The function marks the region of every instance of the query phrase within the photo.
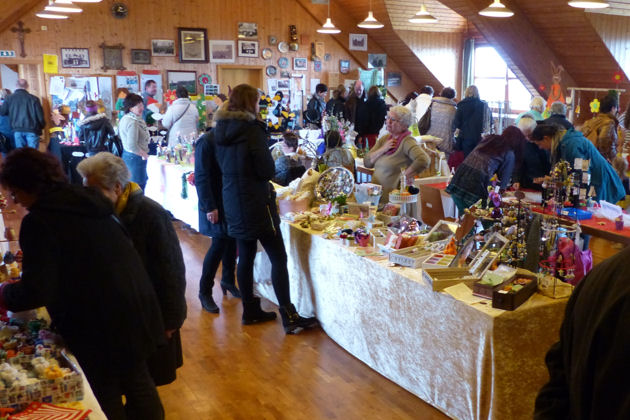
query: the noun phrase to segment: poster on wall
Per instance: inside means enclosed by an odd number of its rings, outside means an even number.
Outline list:
[[[103,103],[106,110],[106,115],[111,116],[113,112],[113,94],[112,77],[98,77],[98,82],[99,96]]]
[[[274,95],[278,89],[278,79],[272,78],[268,78],[267,80],[268,94],[270,95]]]
[[[157,86],[157,91],[153,98],[159,103],[161,103],[163,98],[163,87],[162,76],[159,71],[143,71],[140,76],[140,84],[139,88],[144,92],[144,87],[148,81],[154,81]]]
[[[61,96],[64,94],[65,90],[65,77],[63,76],[53,76],[50,78],[49,87],[49,93],[52,97],[52,95],[57,96]]]
[[[291,111],[301,112],[304,107],[303,100],[305,92],[305,79],[303,75],[294,74],[290,80],[290,86],[291,84],[290,93],[291,93],[290,106]]]
[[[141,94],[139,89],[138,78],[137,74],[133,73],[133,75],[127,73],[130,72],[123,72],[116,75],[116,85],[117,89],[124,88],[128,89],[130,93],[136,93]]]

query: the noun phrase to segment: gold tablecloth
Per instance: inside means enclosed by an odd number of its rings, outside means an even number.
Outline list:
[[[342,347],[375,370],[450,416],[459,419],[532,419],[536,391],[549,379],[543,357],[557,338],[567,299],[556,300],[536,294],[515,311],[501,311],[482,304],[468,304],[447,294],[434,292],[421,275],[421,270],[399,267],[389,267],[386,260],[360,257],[337,241],[326,240],[313,232],[282,222],[282,231],[288,254],[292,301],[302,315],[316,315],[326,333]],[[263,297],[277,303],[270,280],[270,263],[265,253],[258,253],[255,265],[255,289]]]

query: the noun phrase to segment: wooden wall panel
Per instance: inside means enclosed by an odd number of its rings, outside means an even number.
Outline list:
[[[630,18],[626,16],[619,16],[604,14],[587,13],[587,15],[593,26],[619,65],[626,75],[626,80],[630,72]],[[630,4],[628,6],[630,11]]]
[[[460,87],[461,71],[460,67],[463,41],[462,33],[429,32],[415,31],[404,31],[400,30],[396,32],[406,44],[411,48],[414,53],[428,68],[433,73],[443,86]]]
[[[331,36],[316,33],[321,24],[310,15],[294,0],[232,0],[226,8],[226,3],[216,0],[161,0],[159,4],[151,0],[136,0],[127,3],[130,11],[126,19],[116,19],[110,15],[110,1],[92,5],[84,4],[84,12],[64,21],[45,20],[37,18],[31,13],[22,19],[33,32],[26,36],[27,59],[41,60],[42,54],[60,54],[60,47],[74,47],[89,48],[91,65],[90,69],[59,69],[59,73],[81,75],[105,74],[114,75],[116,71],[102,71],[102,50],[97,46],[104,42],[110,44],[122,43],[126,47],[123,53],[125,67],[139,73],[145,69],[160,69],[165,80],[167,70],[196,70],[198,74],[207,72],[216,80],[216,64],[179,64],[177,57],[152,57],[152,65],[130,65],[130,49],[149,49],[151,39],[177,39],[177,27],[199,27],[207,29],[209,39],[236,39],[238,22],[257,22],[259,50],[268,46],[268,36],[276,36],[279,41],[288,41],[289,33],[288,24],[296,24],[301,43],[298,51],[281,55],[276,47],[271,47],[274,55],[270,61],[259,58],[236,58],[236,64],[259,66],[264,65],[277,65],[278,58],[283,55],[291,60],[295,57],[309,57],[309,70],[301,73],[305,75],[307,89],[310,88],[310,78],[318,78],[327,83],[327,72],[339,72],[339,59],[351,59],[351,72],[340,77],[341,82],[345,79],[356,79],[359,63]],[[332,61],[322,61],[322,72],[314,72],[311,58],[310,42],[324,41],[326,51],[332,55]],[[8,30],[0,33],[0,49],[18,49],[17,37]],[[48,26],[46,32],[41,29],[42,25]],[[347,32],[344,37],[347,41]]]

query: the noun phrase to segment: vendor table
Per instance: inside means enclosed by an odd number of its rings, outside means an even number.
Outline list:
[[[186,186],[187,198],[182,197],[183,182],[181,177],[195,169],[189,165],[181,165],[167,162],[154,156],[149,156],[147,164],[148,181],[145,190],[145,195],[157,202],[172,213],[174,217],[182,221],[191,226],[195,230],[199,231],[198,220],[198,202],[196,188],[188,183]]]
[[[447,294],[435,292],[422,276],[421,270],[389,266],[386,260],[355,255],[354,248],[345,248],[337,241],[324,239],[313,232],[283,222],[281,227],[287,251],[292,300],[302,315],[316,315],[326,333],[343,348],[378,372],[450,416],[459,419],[531,419],[537,390],[549,379],[543,357],[556,340],[567,300],[556,300],[536,294],[514,312],[493,309],[489,304],[468,304]],[[260,253],[255,260],[256,291],[263,297],[276,302],[270,279],[270,265],[265,253]]]

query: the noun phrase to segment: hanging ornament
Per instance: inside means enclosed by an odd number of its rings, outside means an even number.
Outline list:
[[[212,79],[210,75],[205,73],[199,76],[198,79],[199,84],[203,85],[210,84],[212,83]]]
[[[623,73],[620,69],[613,74],[613,81],[616,83],[620,83],[623,81],[624,77]]]
[[[590,102],[590,109],[592,113],[599,113],[600,107],[600,102],[596,97],[594,100]]]
[[[546,86],[544,84],[540,84],[539,86],[539,90],[544,92],[546,90]]]
[[[164,100],[170,105],[177,99],[176,97],[175,90],[170,90],[169,88],[164,94]]]

